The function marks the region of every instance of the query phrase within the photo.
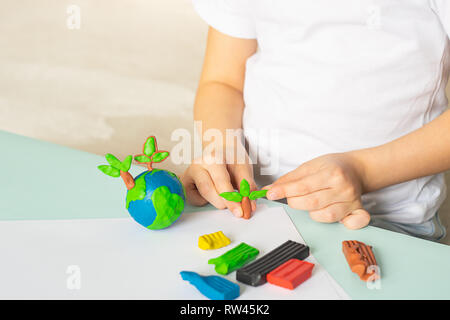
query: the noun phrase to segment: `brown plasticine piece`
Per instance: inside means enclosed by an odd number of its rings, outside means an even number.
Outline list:
[[[243,213],[243,218],[246,219],[250,219],[252,211],[251,202],[249,198],[250,197],[243,197],[242,201],[241,202],[241,206]]]
[[[123,180],[125,184],[127,189],[130,190],[134,188],[135,187],[135,183],[134,179],[130,173],[125,171],[120,170],[120,175]]]
[[[373,281],[377,280],[381,277],[377,272],[378,268],[371,267],[371,271],[367,269],[371,266],[378,266],[374,255],[371,247],[361,242],[354,240],[349,241],[342,241],[342,249],[346,259],[349,265],[351,270],[359,276],[361,280],[366,281]]]

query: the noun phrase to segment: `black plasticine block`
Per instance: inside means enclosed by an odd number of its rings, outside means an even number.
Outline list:
[[[236,274],[236,279],[243,283],[254,286],[258,286],[267,282],[266,278],[267,274],[285,262],[291,259],[296,259],[303,260],[309,256],[309,247],[291,240],[289,240],[257,260],[238,270]]]

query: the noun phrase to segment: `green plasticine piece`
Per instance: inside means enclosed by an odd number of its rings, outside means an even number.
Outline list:
[[[242,197],[248,197],[250,194],[250,186],[247,180],[246,179],[242,179],[241,184],[240,182],[240,186],[239,193],[240,193]]]
[[[255,200],[259,198],[264,197],[266,196],[267,190],[259,190],[250,192],[250,186],[247,180],[246,179],[242,179],[240,184],[240,188],[239,192],[224,192],[219,194],[220,196],[226,200],[236,202],[240,202],[244,199],[243,198],[247,197],[251,200]]]
[[[162,170],[160,169],[154,169],[151,171],[149,171],[142,175],[142,176],[135,180],[135,187],[132,189],[127,193],[126,202],[126,207],[128,210],[130,202],[138,200],[142,200],[145,198],[146,194],[146,187],[145,176],[148,174],[152,175],[157,172]],[[175,177],[176,177],[176,175],[172,173]]]
[[[179,180],[180,180],[178,176],[174,173],[170,171],[166,170],[167,173],[171,176]],[[183,195],[184,193],[184,198],[187,199],[186,191],[183,184],[182,183]],[[152,175],[155,172],[160,171],[160,169],[153,169],[152,171]]]
[[[123,162],[122,162],[113,155],[108,153],[105,157],[110,166],[106,166],[104,165],[97,167],[104,173],[113,177],[117,177],[120,176],[120,171],[126,172],[130,169],[132,161],[132,156],[130,155],[125,158]]]
[[[261,190],[257,191],[254,191],[250,193],[249,198],[251,200],[255,200],[259,198],[267,196],[266,195],[268,190]]]
[[[161,229],[165,228],[169,226],[178,219],[182,212],[184,208],[184,201],[179,195],[175,193],[171,193],[167,186],[161,186],[153,191],[151,198],[157,213],[156,219],[154,221],[151,225],[146,228],[151,229]]]
[[[150,136],[146,141],[144,145],[144,149],[143,150],[144,154],[148,156],[149,157],[151,157],[156,150],[155,142],[155,138],[154,136]]]
[[[241,202],[243,198],[241,194],[237,192],[224,192],[219,195],[222,197],[226,200],[236,202]]]
[[[120,169],[121,163],[121,161],[119,160],[113,155],[109,153],[105,155],[105,157],[108,163],[113,167],[117,169]]]
[[[169,156],[169,152],[165,151],[163,152],[159,152],[155,153],[152,157],[152,161],[156,163],[162,162],[164,160]]]
[[[151,162],[151,160],[148,156],[144,155],[138,155],[140,156],[135,156],[135,160],[141,163],[146,163]]]
[[[246,244],[247,243],[242,243],[220,256],[216,258],[208,260],[208,264],[215,264],[215,271],[219,274],[226,275],[240,268],[249,262],[255,259],[258,254],[259,254],[259,250]]]
[[[128,172],[131,167],[131,165],[133,158],[130,154],[129,156],[127,156],[121,164],[120,166],[120,170],[125,171],[123,172]]]
[[[120,170],[108,165],[101,165],[97,167],[99,168],[98,169],[108,176],[115,177],[115,178],[120,177]]]
[[[146,187],[145,176],[151,172],[147,172],[141,176],[137,179],[135,181],[135,187],[130,190],[127,194],[126,201],[126,207],[128,210],[130,202],[138,200],[142,200],[145,198],[146,194]]]

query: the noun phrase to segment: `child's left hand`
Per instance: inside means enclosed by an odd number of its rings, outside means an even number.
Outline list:
[[[370,221],[370,215],[362,206],[361,197],[363,185],[363,168],[350,153],[338,153],[334,154],[328,154],[314,159],[303,164],[280,178],[271,185],[264,187],[268,190],[267,197],[271,201],[286,198],[289,206],[296,209],[307,210],[313,220],[325,223],[342,222],[348,229],[358,229],[367,226]]]

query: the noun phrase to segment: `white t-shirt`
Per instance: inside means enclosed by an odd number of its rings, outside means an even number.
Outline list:
[[[265,177],[255,172],[259,180],[266,178],[267,183],[294,169],[304,162],[327,153],[342,152],[380,145],[391,141],[421,127],[444,112],[448,103],[445,93],[450,63],[450,0],[316,0],[312,1],[290,0],[193,0],[197,12],[209,25],[223,33],[240,38],[257,39],[258,51],[247,60],[244,90],[245,109],[243,119],[244,131],[275,130],[279,135],[278,149],[269,143],[270,139],[260,139],[258,134],[246,135],[250,146],[271,157],[280,159],[279,168],[274,174]],[[445,199],[446,191],[443,173],[391,186],[362,196],[364,207],[373,215],[395,222],[418,224],[431,218]]]

